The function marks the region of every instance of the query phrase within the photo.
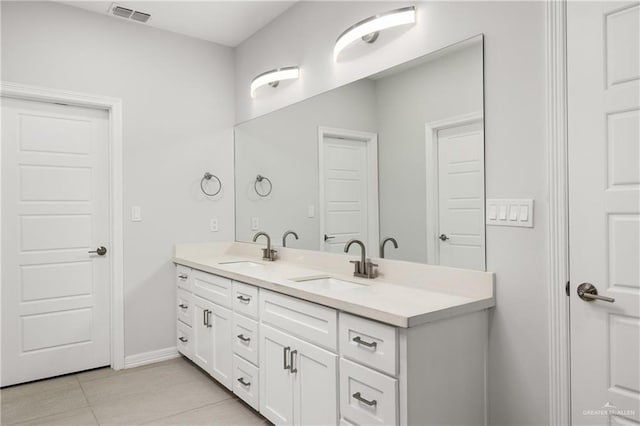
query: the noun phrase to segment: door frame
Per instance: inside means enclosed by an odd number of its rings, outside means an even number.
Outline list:
[[[323,143],[325,137],[335,137],[361,141],[365,142],[367,158],[367,223],[368,242],[367,251],[371,257],[377,257],[379,254],[379,196],[378,173],[378,136],[376,133],[329,127],[323,126],[318,126],[318,165],[319,187],[319,234],[320,250],[324,252],[324,229],[325,225],[324,202],[325,189],[324,186],[324,175],[323,168],[324,164]],[[369,208],[373,205],[376,208]]]
[[[438,235],[439,219],[438,162],[438,132],[442,130],[480,122],[484,119],[483,111],[474,111],[474,112],[450,117],[440,120],[425,123],[426,187],[426,218],[427,264],[439,265],[439,256],[437,239]],[[484,256],[484,264],[486,269],[486,232],[483,232]],[[483,173],[483,195],[486,196],[485,185],[485,179]],[[484,212],[483,208],[483,218],[482,223],[485,223]],[[484,168],[484,154],[483,156],[483,170]],[[484,140],[484,130],[483,132],[483,142]]]
[[[110,314],[110,358],[111,368],[118,370],[124,368],[125,364],[124,347],[124,308],[123,253],[124,242],[123,237],[123,164],[122,135],[122,100],[120,99],[22,84],[13,82],[0,81],[0,96],[10,98],[48,103],[61,103],[74,106],[104,110],[109,114],[109,187],[111,253]]]
[[[569,279],[569,205],[568,166],[567,71],[567,25],[566,0],[546,1],[546,99],[547,105],[546,120],[548,199],[547,257],[548,279],[548,309],[549,327],[548,331],[549,387],[549,420],[551,425],[562,425],[571,424],[570,333],[569,299],[565,289]]]

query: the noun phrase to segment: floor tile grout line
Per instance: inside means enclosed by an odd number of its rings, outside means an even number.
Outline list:
[[[176,416],[207,407],[211,406],[212,407],[232,399],[234,400],[236,399],[232,394],[230,397],[213,403],[208,403],[201,406],[195,407],[165,416],[146,421],[141,425],[150,425],[154,422]]]

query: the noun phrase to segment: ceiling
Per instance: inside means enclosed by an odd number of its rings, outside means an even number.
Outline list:
[[[132,21],[132,25],[148,25],[157,28],[233,47],[241,43],[293,5],[298,0],[290,1],[143,1],[128,1],[115,1],[118,5],[151,14],[151,18],[146,24],[142,24]],[[62,3],[94,12],[107,15],[113,2],[109,1],[59,1]],[[110,15],[111,19],[124,19]]]

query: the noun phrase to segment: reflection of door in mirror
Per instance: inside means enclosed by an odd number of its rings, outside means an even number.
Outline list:
[[[431,149],[427,148],[427,164],[433,165],[432,169],[436,170],[434,183],[427,184],[428,192],[427,197],[433,209],[426,214],[436,223],[428,227],[428,241],[432,241],[435,251],[428,250],[432,257],[429,261],[440,265],[474,269],[482,269],[484,265],[484,189],[483,132],[482,117],[479,113],[476,117],[450,120],[448,126],[431,132],[436,137],[431,139]]]
[[[352,239],[358,239],[364,243],[369,254],[376,255],[377,251],[378,229],[377,148],[377,135],[373,133],[319,127],[320,211],[321,250],[342,253],[346,242]]]

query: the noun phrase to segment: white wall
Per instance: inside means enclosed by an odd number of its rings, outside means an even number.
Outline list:
[[[234,122],[233,51],[229,48],[50,2],[10,2],[2,1],[2,80],[120,98],[123,102],[124,117],[125,297],[125,353],[129,355],[175,346],[175,292],[174,269],[171,259],[174,242],[233,239],[233,163],[232,130]],[[218,175],[225,186],[222,194],[217,200],[209,200],[200,194],[199,181],[206,169]],[[142,206],[143,221],[134,223],[127,220],[131,205]],[[220,233],[209,233],[209,218],[218,217]]]
[[[403,6],[408,3],[358,2],[300,2],[236,49],[236,115],[238,120],[245,120],[352,81],[480,33],[485,34],[485,120],[487,197],[492,198],[532,198],[536,200],[534,229],[488,227],[487,232],[487,268],[497,274],[497,308],[491,313],[489,356],[489,423],[509,425],[528,424],[548,424],[548,308],[546,261],[547,206],[545,148],[545,2],[491,2],[476,1],[472,2],[412,2],[418,5],[418,24],[389,37],[384,32],[367,54],[337,63],[332,62],[332,48],[337,35],[354,23],[373,14]],[[250,80],[262,71],[288,65],[300,65],[303,78],[281,89],[276,96],[251,100],[248,90]]]
[[[362,131],[376,131],[374,81],[363,80],[320,95],[306,101],[241,124],[236,129],[235,157],[236,161],[236,240],[241,241],[251,241],[256,231],[251,229],[251,217],[259,218],[259,229],[266,232],[274,239],[273,244],[281,246],[281,235],[290,228],[298,233],[300,240],[288,239],[289,247],[320,250],[318,144],[318,126],[334,127]],[[256,174],[266,175],[272,182],[273,190],[269,197],[259,197],[253,190]],[[314,218],[308,218],[308,205],[313,205],[316,212]]]

